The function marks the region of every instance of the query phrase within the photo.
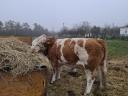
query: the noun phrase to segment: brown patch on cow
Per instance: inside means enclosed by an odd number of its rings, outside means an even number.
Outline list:
[[[81,47],[85,47],[83,46],[85,38],[84,40],[81,39],[77,41],[77,44]]]
[[[50,47],[55,43],[56,39],[57,38],[50,36],[52,37],[47,37],[45,45],[49,46]]]
[[[89,64],[85,66],[85,68],[90,69],[91,71],[95,71],[93,70],[96,69],[98,65],[100,65],[102,60],[104,56],[104,52],[102,46],[103,45],[101,45],[94,39],[90,39],[86,41],[85,47],[89,56],[88,63]]]
[[[58,60],[60,56],[60,52],[57,50],[60,50],[60,46],[57,47],[57,44],[55,42],[52,47],[49,48],[48,53],[48,57],[50,60],[53,67],[53,68],[57,68],[59,66],[58,61]]]
[[[72,39],[67,39],[69,40],[66,40],[64,44],[63,51],[62,50],[64,58],[68,61],[68,64],[74,64],[72,65],[76,64],[77,60],[78,62],[78,57],[76,55],[74,51],[75,42],[73,41],[70,40]]]
[[[71,39],[69,45],[72,51],[74,51],[74,47],[76,43],[75,41],[71,41]]]

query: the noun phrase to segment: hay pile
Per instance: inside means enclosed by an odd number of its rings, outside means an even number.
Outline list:
[[[31,51],[30,46],[20,41],[15,38],[11,38],[13,37],[9,38],[0,38],[0,70],[5,71],[6,73],[6,71],[10,72],[15,76],[21,74],[26,74],[26,73],[34,70],[35,68],[35,66],[39,65],[39,66],[43,64],[45,66],[49,68],[51,68],[50,63],[46,57],[42,55],[41,57],[37,54],[32,54]]]

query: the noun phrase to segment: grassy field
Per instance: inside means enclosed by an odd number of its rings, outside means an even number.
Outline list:
[[[113,59],[122,58],[120,59],[124,58],[127,58],[128,56],[128,41],[116,40],[108,40],[108,57],[109,59]]]

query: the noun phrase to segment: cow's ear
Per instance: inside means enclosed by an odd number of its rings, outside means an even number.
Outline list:
[[[47,37],[46,42],[46,44],[51,45],[55,42],[55,37],[54,37],[50,36],[52,37]]]
[[[42,37],[47,37],[47,35],[45,34],[43,34]]]
[[[41,42],[45,42],[47,37],[48,36],[44,34],[40,36],[39,39]]]
[[[42,36],[41,34],[41,39],[46,39],[47,37],[47,35],[43,34]]]

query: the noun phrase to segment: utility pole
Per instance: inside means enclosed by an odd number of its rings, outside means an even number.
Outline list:
[[[64,23],[63,21],[62,25],[63,29],[65,27]]]

